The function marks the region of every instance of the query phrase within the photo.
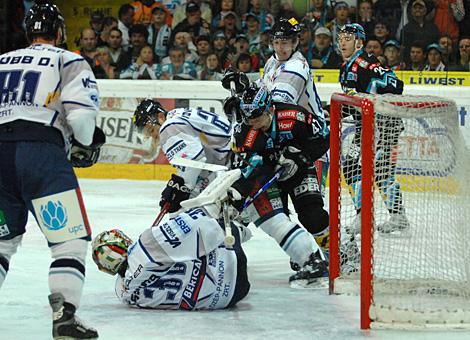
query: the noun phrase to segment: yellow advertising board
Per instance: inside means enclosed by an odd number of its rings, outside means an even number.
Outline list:
[[[93,12],[99,11],[105,16],[112,16],[116,18],[118,17],[118,11],[121,5],[132,2],[133,1],[119,0],[102,0],[98,1],[94,0],[76,0],[72,1],[68,0],[56,0],[55,2],[64,16],[67,30],[67,41],[68,49],[73,51],[79,48],[77,43],[80,37],[81,30],[87,27],[90,27],[90,17]]]

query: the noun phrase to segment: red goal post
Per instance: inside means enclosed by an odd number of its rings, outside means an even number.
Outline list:
[[[421,96],[373,95],[350,96],[336,93],[331,98],[330,117],[330,294],[347,293],[360,294],[360,309],[361,329],[376,327],[418,328],[443,327],[469,328],[470,322],[470,190],[464,174],[469,174],[468,155],[458,125],[457,109],[454,102],[440,97]],[[404,124],[397,144],[390,155],[396,163],[391,177],[398,183],[394,186],[403,192],[402,202],[407,216],[406,232],[382,233],[376,229],[393,214],[384,207],[387,194],[378,190],[384,184],[378,183],[379,153],[377,145],[377,126],[381,124],[379,119],[397,119]],[[353,204],[351,188],[344,182],[345,152],[351,143],[350,136],[355,130],[353,118],[349,120],[347,129],[343,126],[344,114],[355,110],[359,111],[362,118],[360,154],[361,173],[356,175],[360,177],[360,228],[352,237],[345,231],[357,217],[357,205]],[[349,247],[352,242],[361,256],[355,255],[358,272],[345,272],[345,265],[354,252]],[[419,144],[428,145],[424,152]]]

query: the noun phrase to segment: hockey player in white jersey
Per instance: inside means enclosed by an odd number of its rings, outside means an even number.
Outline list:
[[[53,339],[89,339],[98,337],[96,330],[85,325],[75,314],[80,302],[85,275],[85,261],[88,243],[91,239],[91,233],[79,187],[72,165],[89,166],[96,161],[100,147],[104,141],[104,134],[95,128],[95,118],[98,112],[98,90],[93,73],[82,57],[57,47],[61,45],[65,38],[64,20],[58,8],[48,1],[38,0],[26,15],[25,22],[27,35],[32,44],[28,47],[7,53],[0,56],[0,164],[0,287],[6,278],[11,260],[21,242],[28,219],[28,211],[33,214],[50,247],[52,261],[49,271],[49,300],[53,314],[52,331]],[[72,164],[67,158],[72,152]],[[17,298],[21,300],[21,291]]]
[[[133,121],[139,132],[160,140],[160,144],[171,165],[173,157],[186,158],[197,161],[223,165],[227,164],[230,150],[230,142],[232,129],[231,124],[225,117],[200,109],[190,108],[177,108],[168,112],[163,108],[159,102],[151,99],[144,99],[135,110]],[[184,167],[177,167],[177,173],[173,174],[162,194],[160,206],[164,207],[165,203],[169,204],[169,212],[173,213],[181,209],[180,202],[198,194],[206,187],[211,178],[209,172],[194,168]]]

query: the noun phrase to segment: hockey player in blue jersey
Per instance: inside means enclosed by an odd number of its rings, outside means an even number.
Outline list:
[[[360,24],[347,24],[339,31],[337,40],[344,61],[340,71],[340,82],[343,90],[346,94],[354,96],[360,93],[379,94],[403,94],[403,82],[399,80],[392,70],[385,66],[373,55],[365,52],[363,44],[366,38],[364,30]],[[390,215],[389,220],[377,226],[378,230],[384,233],[388,233],[405,229],[409,226],[405,213],[402,200],[402,194],[399,184],[395,179],[396,164],[393,160],[392,152],[397,146],[400,133],[404,130],[403,121],[399,118],[393,117],[378,119],[378,136],[376,164],[377,174],[375,179]],[[360,176],[361,171],[360,160],[360,144],[362,119],[359,111],[355,110],[348,112],[354,119],[356,127],[354,137],[343,165],[343,172],[356,208],[358,216],[352,228],[352,232],[357,232],[360,224],[361,197]]]
[[[100,146],[104,143],[104,133],[95,127],[95,118],[98,112],[98,89],[93,73],[84,59],[74,53],[58,48],[65,40],[65,29],[63,17],[56,6],[46,1],[36,1],[25,17],[27,35],[32,44],[28,47],[0,55],[0,160],[0,287],[6,278],[11,258],[15,253],[24,235],[29,211],[33,214],[49,245],[52,259],[49,271],[50,302],[53,317],[52,332],[54,339],[89,339],[98,337],[96,330],[85,325],[75,314],[79,306],[85,277],[85,262],[88,243],[91,239],[91,233],[78,183],[68,156],[72,152],[72,164],[79,166],[89,166],[96,162]],[[21,299],[20,291],[17,299]]]

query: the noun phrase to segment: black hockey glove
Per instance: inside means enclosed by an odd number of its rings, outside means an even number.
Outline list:
[[[184,179],[178,175],[172,174],[171,178],[168,182],[166,187],[163,191],[161,196],[160,207],[164,207],[165,203],[170,203],[169,212],[172,213],[178,211],[181,207],[180,203],[185,200],[189,198],[190,193],[190,189],[184,185]]]
[[[105,142],[106,141],[106,137],[104,133],[100,128],[96,126],[94,131],[93,138],[91,145],[87,146],[83,145],[73,138],[71,144],[72,144],[71,151],[71,162],[73,167],[81,168],[90,167],[95,164],[98,160],[100,152],[100,149]]]
[[[236,188],[232,186],[227,191],[227,193],[229,200],[230,205],[235,208],[238,212],[241,212],[246,199]]]
[[[250,82],[248,78],[245,73],[236,70],[236,69],[232,68],[228,68],[225,72],[223,77],[221,81],[224,88],[228,90],[231,90],[231,85],[229,84],[233,81],[235,84],[235,92],[238,94],[242,93],[249,86]]]
[[[241,122],[241,118],[242,116],[240,110],[240,100],[238,96],[232,96],[226,98],[223,103],[223,110],[227,117],[232,123],[236,121],[237,122]]]
[[[292,146],[287,146],[283,151],[278,161],[278,165],[276,170],[281,167],[285,169],[278,181],[286,181],[292,179],[299,171],[304,169],[308,167],[309,163],[308,158],[304,156],[300,150]]]

